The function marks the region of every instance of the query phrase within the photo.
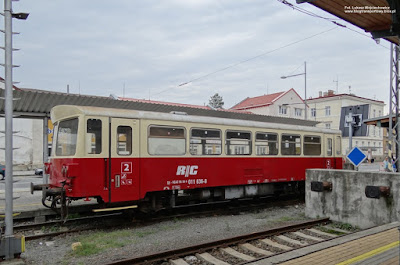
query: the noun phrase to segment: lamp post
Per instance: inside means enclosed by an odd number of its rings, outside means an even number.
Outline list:
[[[307,120],[307,88],[306,75],[307,77],[306,68],[306,62],[304,62],[304,73],[294,74],[296,75],[281,76],[281,79],[286,79],[292,77],[303,75],[304,75],[305,92],[304,95],[305,95],[304,100],[305,109],[304,107],[305,113],[305,120]]]
[[[13,216],[13,140],[13,99],[12,56],[13,47],[12,46],[12,18],[23,19],[25,20],[29,14],[23,13],[12,13],[12,0],[4,0],[4,9],[5,27],[4,31],[5,35],[5,65],[5,122],[5,167],[6,165],[5,198],[6,203],[5,212],[5,258],[10,259],[14,258],[14,253]]]

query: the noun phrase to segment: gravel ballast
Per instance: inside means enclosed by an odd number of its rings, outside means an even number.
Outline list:
[[[181,248],[217,240],[266,230],[277,227],[305,221],[310,219],[305,217],[304,212],[304,204],[299,204],[294,206],[288,206],[277,208],[269,208],[255,212],[243,212],[238,215],[232,215],[176,219],[149,225],[145,227],[126,229],[120,233],[123,237],[121,244],[106,249],[96,254],[85,256],[80,256],[70,248],[72,244],[78,242],[83,238],[92,236],[100,231],[90,231],[77,234],[66,235],[47,239],[34,240],[26,243],[26,252],[22,254],[23,260],[28,264],[95,264],[97,265],[119,260],[147,255],[158,252]]]

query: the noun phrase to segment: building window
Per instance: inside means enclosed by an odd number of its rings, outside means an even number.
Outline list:
[[[311,117],[316,117],[316,108],[311,108]]]
[[[380,109],[379,111],[378,114],[379,112],[379,117],[383,116],[382,115],[382,111]]]
[[[373,118],[377,117],[376,116],[376,110],[374,108],[373,113]]]
[[[282,115],[287,115],[287,106],[282,105],[280,106],[279,107],[279,114]]]
[[[331,110],[330,106],[326,106],[325,109],[325,116],[330,116],[331,114]]]
[[[356,141],[356,146],[358,146],[358,141]]]
[[[301,117],[302,115],[302,109],[296,108],[295,109],[295,116],[297,117]]]
[[[331,124],[330,123],[326,123],[325,125],[326,129],[331,129]]]

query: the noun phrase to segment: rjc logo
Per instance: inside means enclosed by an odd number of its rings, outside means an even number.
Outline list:
[[[188,165],[186,166],[178,166],[177,169],[176,175],[182,175],[186,177],[197,175],[198,167],[197,165],[191,165],[193,166]]]

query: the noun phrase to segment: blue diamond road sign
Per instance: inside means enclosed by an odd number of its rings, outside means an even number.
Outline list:
[[[357,167],[366,159],[367,155],[363,152],[357,147],[354,147],[349,153],[346,157],[353,165]]]

